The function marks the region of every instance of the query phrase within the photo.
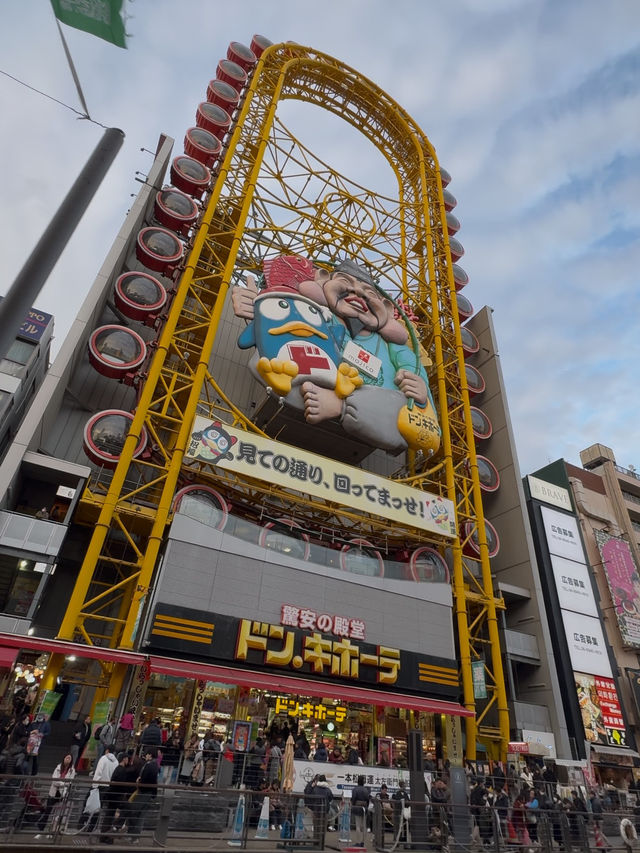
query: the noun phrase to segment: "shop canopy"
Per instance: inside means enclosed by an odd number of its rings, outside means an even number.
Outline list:
[[[431,713],[440,713],[455,716],[473,716],[474,712],[454,702],[415,696],[403,693],[343,685],[326,681],[233,668],[175,659],[153,656],[149,657],[151,671],[170,675],[231,684],[299,695],[330,698],[378,706],[393,706]]]
[[[591,744],[591,759],[593,763],[614,766],[633,766],[635,762],[640,758],[640,754],[636,751],[628,747],[612,747],[596,744]]]
[[[473,716],[474,712],[455,702],[416,696],[393,691],[388,691],[338,684],[327,681],[275,674],[144,654],[136,652],[86,645],[65,641],[26,636],[18,636],[0,633],[0,667],[5,657],[9,662],[5,666],[13,666],[18,649],[30,649],[131,665],[145,665],[151,673],[231,684],[298,695],[325,697],[377,706],[392,706],[430,713],[438,713],[456,716]]]

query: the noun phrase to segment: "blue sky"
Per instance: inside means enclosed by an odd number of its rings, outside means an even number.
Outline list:
[[[291,40],[317,48],[351,65],[391,94],[421,125],[453,179],[450,189],[458,199],[459,238],[467,251],[462,263],[472,280],[464,292],[476,308],[491,305],[522,472],[527,473],[560,456],[578,464],[578,451],[597,441],[613,447],[619,465],[640,464],[638,415],[640,218],[640,6],[636,0],[425,0],[326,0],[322,3],[197,0],[136,0],[128,5],[129,50],[123,51],[86,34],[64,28],[93,118],[126,130],[126,144],[35,305],[55,315],[58,341],[65,335],[137,191],[136,172],[146,173],[157,139],[162,131],[176,138],[176,155],[219,60],[232,40],[248,43],[256,31],[275,41]],[[0,75],[0,94],[4,116],[0,163],[4,200],[0,235],[6,290],[101,135],[102,129]],[[48,0],[3,0],[0,21],[0,69],[79,109]],[[365,181],[377,172],[377,152],[355,157],[351,137],[329,121],[309,143],[331,163]]]

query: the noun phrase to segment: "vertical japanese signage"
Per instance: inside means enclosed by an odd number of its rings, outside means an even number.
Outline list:
[[[542,507],[541,511],[562,618],[574,676],[581,717],[587,743],[616,746],[624,746],[626,742],[625,728],[604,634],[576,518],[548,507]]]
[[[595,531],[595,536],[603,562],[604,572],[606,576],[621,637],[625,646],[636,648],[640,648],[640,576],[628,543],[621,538],[611,536],[603,531]]]
[[[485,675],[485,666],[484,661],[480,660],[481,661],[473,661],[471,665],[472,667],[472,678],[474,694],[474,699],[486,699],[487,695]]]

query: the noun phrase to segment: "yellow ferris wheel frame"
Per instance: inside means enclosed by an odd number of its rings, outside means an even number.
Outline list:
[[[503,604],[493,591],[447,229],[440,171],[433,147],[410,116],[378,87],[347,66],[308,47],[284,42],[267,48],[253,71],[152,361],[121,456],[110,482],[89,481],[80,503],[80,517],[95,527],[59,632],[59,638],[122,649],[133,649],[137,627],[151,583],[178,484],[184,475],[184,456],[196,412],[221,415],[231,424],[260,432],[218,384],[211,361],[225,299],[238,268],[258,270],[261,258],[241,250],[248,219],[260,200],[260,173],[273,138],[278,102],[293,98],[328,110],[356,128],[383,154],[396,176],[400,202],[393,229],[397,246],[393,258],[375,243],[375,227],[361,227],[368,197],[346,189],[332,172],[326,187],[339,187],[339,193],[326,193],[323,206],[307,216],[307,238],[316,248],[333,243],[343,251],[376,253],[381,273],[397,270],[396,293],[411,310],[422,343],[431,358],[430,378],[439,410],[443,445],[434,461],[410,452],[408,468],[400,473],[406,482],[450,498],[456,507],[458,530],[474,536],[479,547],[480,573],[465,561],[461,536],[453,543],[453,587],[464,706],[475,713],[465,720],[468,758],[474,759],[478,735],[490,739],[503,759],[509,737],[509,720],[496,613]],[[299,504],[306,512],[375,533],[382,529],[379,520],[306,499]],[[247,499],[276,503],[284,498],[274,486],[237,480],[222,484],[245,495]],[[100,696],[117,696],[123,684],[127,666],[103,663]],[[481,710],[477,708],[472,679],[472,661],[484,661],[488,698]],[[133,457],[144,427],[158,451],[153,461],[140,462]],[[269,237],[287,253],[292,228],[270,222]],[[44,685],[52,684],[63,661],[53,656]],[[221,483],[223,476],[202,466],[195,475]],[[282,206],[293,211],[300,197],[293,194]],[[398,536],[415,536],[415,529],[397,529]],[[491,711],[497,725],[485,725]],[[139,474],[132,486],[132,471]]]

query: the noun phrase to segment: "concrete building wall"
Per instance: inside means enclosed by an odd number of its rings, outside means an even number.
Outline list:
[[[483,500],[485,516],[496,528],[501,541],[500,552],[490,561],[497,589],[503,588],[508,607],[504,614],[504,626],[510,631],[515,631],[535,637],[540,658],[536,664],[515,660],[511,662],[512,709],[514,713],[513,725],[527,713],[526,705],[544,706],[548,712],[551,729],[555,736],[558,757],[569,758],[571,754],[568,735],[560,698],[560,688],[526,506],[498,350],[490,308],[484,307],[466,324],[479,340],[480,351],[467,360],[482,373],[486,386],[486,392],[470,401],[485,412],[492,422],[493,434],[489,440],[477,442],[477,452],[489,458],[498,470],[500,477],[500,487],[495,493],[485,493]],[[509,587],[526,591],[528,595],[509,593]],[[531,708],[530,715],[535,717],[538,709]],[[536,729],[539,722],[526,727]]]
[[[101,383],[95,385],[95,396],[87,403],[82,396],[81,379],[86,361],[86,348],[89,335],[101,324],[113,282],[131,256],[136,237],[151,199],[162,185],[171,154],[173,140],[164,136],[160,139],[157,155],[147,177],[97,275],[62,345],[0,467],[0,498],[3,507],[10,506],[14,496],[13,486],[18,475],[24,454],[28,450],[44,451],[54,456],[87,464],[86,456],[78,453],[78,429],[81,437],[80,421],[84,424],[91,414],[90,405],[98,405],[94,411],[101,409],[98,401],[118,399],[118,392],[113,393],[114,380],[101,396]]]
[[[163,602],[190,609],[278,623],[283,603],[364,620],[367,626],[367,641],[446,658],[455,658],[453,632],[451,587],[446,583],[420,584],[415,582],[358,575],[287,556],[221,532],[186,516],[175,514],[153,597],[153,605]]]

